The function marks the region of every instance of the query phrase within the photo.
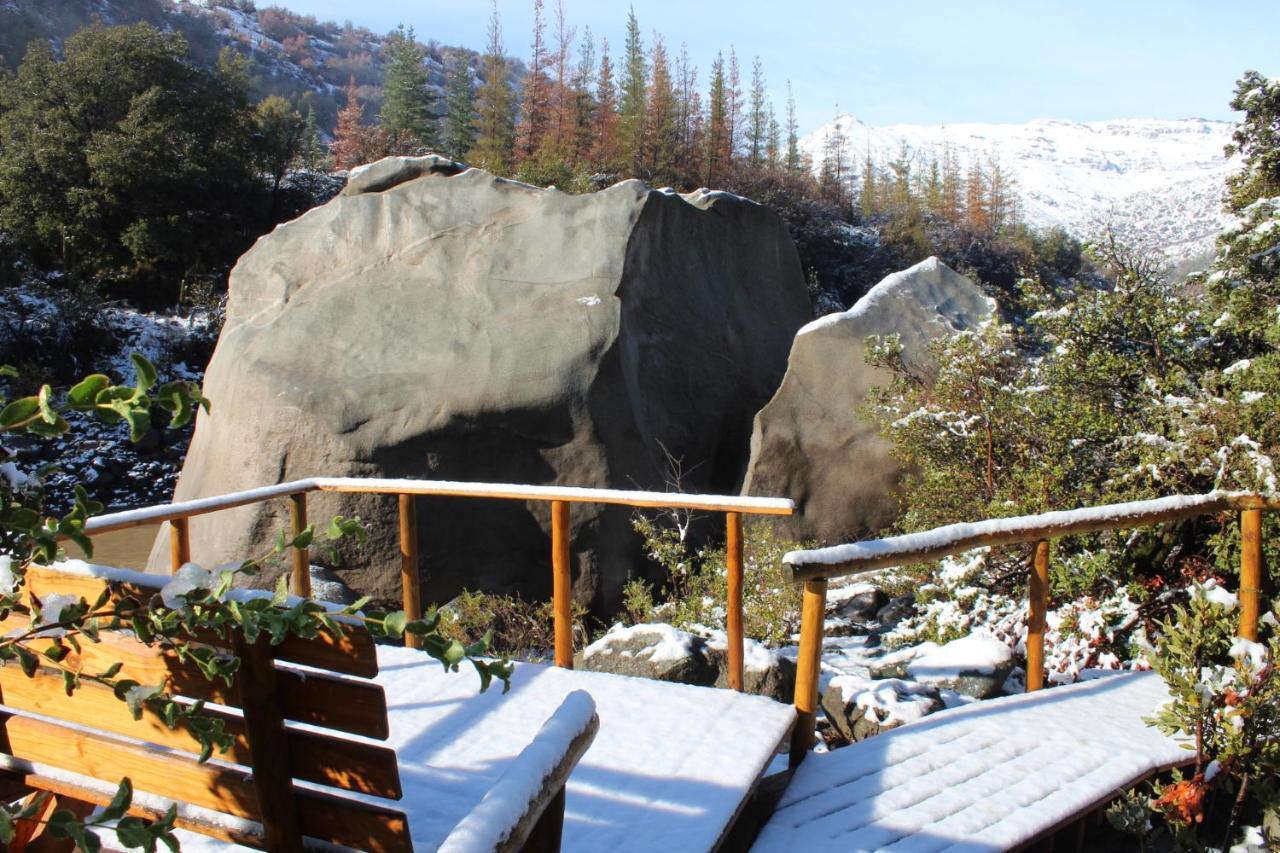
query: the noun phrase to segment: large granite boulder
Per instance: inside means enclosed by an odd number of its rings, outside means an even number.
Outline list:
[[[886,277],[846,312],[831,314],[807,324],[795,337],[782,386],[755,418],[745,495],[787,495],[800,506],[796,516],[775,521],[781,533],[796,540],[849,541],[880,529],[896,518],[899,469],[875,423],[862,410],[869,390],[889,380],[888,372],[865,363],[865,340],[872,335],[899,335],[907,368],[925,379],[936,372],[928,346],[936,337],[971,329],[992,313],[995,304],[972,282],[932,257],[906,270]]]
[[[201,414],[175,497],[184,500],[310,476],[402,477],[663,490],[669,453],[682,460],[687,491],[737,493],[744,473],[752,417],[778,387],[794,332],[809,318],[809,305],[798,256],[783,222],[767,208],[725,193],[671,194],[631,180],[585,196],[540,189],[437,158],[391,158],[354,172],[341,196],[262,237],[232,271],[226,322],[205,378],[213,413]],[[544,597],[550,592],[549,505],[495,500],[419,499],[421,574],[427,601],[450,601],[463,587]],[[645,563],[626,508],[583,504],[571,512],[575,593],[579,600],[611,608],[629,574]],[[311,517],[358,514],[368,523],[372,541],[340,569],[342,580],[356,591],[393,599],[400,595],[394,497],[324,495],[311,495]],[[263,552],[287,517],[283,500],[200,517],[192,524],[193,558],[208,565]],[[165,564],[161,542],[151,564]]]

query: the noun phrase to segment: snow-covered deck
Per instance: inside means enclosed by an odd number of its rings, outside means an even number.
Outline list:
[[[1152,673],[1125,673],[1049,690],[981,702],[932,715],[925,720],[830,753],[810,755],[799,768],[753,848],[758,853],[837,850],[843,853],[889,849],[896,851],[1001,851],[1021,845],[1096,805],[1116,791],[1158,770],[1189,760],[1190,752],[1141,721],[1169,697],[1161,677]]]
[[[567,784],[563,850],[596,853],[706,851],[713,848],[734,817],[794,720],[794,708],[768,699],[721,690],[529,664],[517,664],[509,693],[503,696],[500,683],[481,695],[474,671],[447,674],[424,653],[398,647],[379,647],[380,682],[386,690],[391,737],[386,743],[396,750],[405,797],[396,806],[406,812],[416,850],[436,850],[462,818],[470,812],[571,691],[584,690],[594,699],[601,726],[594,742],[573,772]],[[244,849],[185,831],[180,834],[184,851],[227,851]]]

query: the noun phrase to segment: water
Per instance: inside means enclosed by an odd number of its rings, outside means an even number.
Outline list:
[[[101,534],[93,537],[94,551],[92,559],[94,563],[138,570],[145,570],[153,543],[160,527],[158,523]],[[85,558],[78,546],[68,542],[65,547],[69,557]]]

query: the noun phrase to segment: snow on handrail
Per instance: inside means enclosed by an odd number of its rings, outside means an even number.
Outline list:
[[[1253,494],[1215,491],[1208,494],[1170,497],[1022,516],[948,525],[921,532],[822,548],[788,552],[783,558],[785,571],[796,581],[831,578],[871,569],[903,565],[938,559],[981,546],[999,546],[1031,542],[1068,535],[1139,527],[1231,509],[1280,509],[1280,499]]]
[[[733,512],[748,514],[791,515],[795,509],[794,501],[783,498],[749,497],[552,486],[400,479],[332,478],[317,478],[315,482],[321,491],[409,494],[591,503]]]
[[[90,519],[84,529],[90,535],[215,512],[276,498],[316,491],[354,493],[404,494],[612,504],[642,507],[657,507],[772,515],[792,515],[796,506],[790,499],[691,494],[531,485],[402,479],[351,478],[320,477],[300,480],[216,496],[101,515]]]

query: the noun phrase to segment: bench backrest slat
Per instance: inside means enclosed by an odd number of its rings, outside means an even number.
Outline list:
[[[314,639],[289,638],[274,649],[276,660],[283,661],[370,679],[377,675],[378,670],[375,646],[371,634],[354,624],[341,638],[324,632]],[[32,567],[27,570],[26,591],[40,598],[53,593],[71,594],[94,602],[104,590],[110,588],[113,601],[128,596],[145,605],[157,593],[156,589],[84,575],[60,572],[53,568]],[[225,638],[209,635],[200,639],[210,645],[225,649],[230,647]]]
[[[344,637],[293,638],[276,647],[265,641],[235,648],[233,638],[200,637],[212,647],[239,655],[241,664],[231,683],[209,681],[190,660],[184,662],[171,650],[144,645],[126,631],[101,630],[99,643],[81,637],[81,650],[65,657],[62,664],[91,676],[121,662],[118,676],[146,685],[163,684],[175,695],[211,701],[228,708],[207,707],[203,713],[222,719],[234,745],[205,765],[197,762],[198,741],[181,723],[172,730],[149,708],[137,721],[109,687],[86,680],[68,697],[59,671],[45,667],[29,678],[15,666],[0,668],[0,751],[32,764],[49,766],[111,784],[129,775],[136,790],[264,825],[260,844],[285,850],[284,838],[301,834],[334,844],[368,850],[409,850],[407,818],[393,806],[402,793],[395,750],[343,735],[354,734],[385,739],[388,733],[386,702],[382,687],[360,676],[378,672],[373,639],[362,626],[352,625]],[[35,566],[27,571],[26,593],[42,599],[55,593],[96,601],[105,589],[115,601],[128,597],[145,604],[156,593],[156,586],[138,585]],[[0,630],[28,629],[29,618],[14,614],[0,626]],[[387,800],[386,806],[339,796],[346,790]],[[294,784],[305,781],[335,789],[333,796]],[[307,728],[284,725],[287,720],[309,723]]]

